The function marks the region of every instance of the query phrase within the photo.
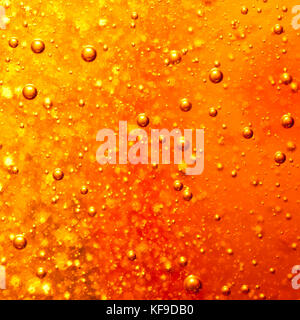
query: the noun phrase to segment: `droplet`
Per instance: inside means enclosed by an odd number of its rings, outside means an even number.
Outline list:
[[[248,293],[249,292],[249,288],[247,284],[246,286],[245,284],[241,286],[241,291],[244,293]]]
[[[90,206],[88,210],[88,214],[92,217],[94,217],[96,215],[97,211],[95,207],[91,206]]]
[[[186,112],[190,111],[192,107],[192,103],[186,98],[184,98],[180,100],[180,109],[185,112]]]
[[[299,86],[297,82],[292,82],[290,85],[292,91],[294,92],[298,92]]]
[[[13,244],[16,249],[20,250],[25,248],[27,244],[27,242],[26,238],[22,235],[16,235],[14,239],[13,240]]]
[[[202,284],[200,278],[194,275],[189,275],[189,276],[185,278],[184,282],[184,286],[185,290],[186,290],[191,293],[197,293],[202,288]]]
[[[87,46],[83,48],[81,56],[82,56],[83,60],[87,62],[91,62],[95,60],[97,56],[97,52],[95,48],[92,46]]]
[[[31,45],[31,48],[33,52],[38,54],[42,53],[45,49],[45,45],[43,41],[41,40],[37,39],[33,41]]]
[[[12,48],[16,48],[18,46],[19,42],[17,38],[15,37],[13,37],[9,39],[9,43],[8,41],[10,47]]]
[[[274,159],[276,163],[281,164],[285,162],[286,160],[286,156],[283,152],[279,151],[277,151],[274,156]]]
[[[273,29],[274,33],[278,35],[282,34],[284,30],[282,26],[280,24],[276,24]]]
[[[130,261],[134,261],[136,259],[136,255],[134,251],[132,250],[130,250],[127,252],[127,256]]]
[[[44,99],[43,105],[46,109],[50,109],[53,105],[53,103],[51,99],[52,98],[47,97]]]
[[[248,8],[244,6],[241,8],[241,13],[245,15],[248,13]]]
[[[223,79],[223,74],[218,68],[214,68],[212,69],[211,69],[209,73],[209,77],[210,81],[214,83],[218,83],[222,81]]]
[[[184,200],[189,201],[192,199],[193,195],[189,188],[186,188],[183,192],[183,196]]]
[[[182,58],[182,56],[180,52],[176,50],[171,50],[169,54],[169,62],[173,64],[177,64],[181,62]]]
[[[245,127],[243,130],[243,136],[244,138],[249,139],[253,137],[253,130],[249,127]]]
[[[209,110],[209,115],[212,117],[216,117],[218,113],[217,109],[213,107],[212,106]]]
[[[296,144],[293,142],[292,141],[288,141],[287,143],[287,147],[288,151],[294,151],[296,148]]]
[[[146,127],[149,123],[149,119],[146,115],[145,113],[141,113],[143,114],[139,114],[137,118],[137,124],[141,127]]]
[[[282,74],[281,77],[280,76],[282,82],[286,85],[290,84],[291,83],[293,79],[291,75],[288,73],[286,72]]]
[[[62,180],[64,176],[64,175],[63,171],[59,168],[56,168],[53,172],[53,178],[56,180]]]
[[[37,90],[33,85],[30,84],[26,85],[23,89],[23,95],[26,99],[30,100],[34,99],[37,95],[38,94]]]
[[[293,127],[294,123],[294,120],[290,113],[283,115],[281,119],[281,123],[284,128],[289,128]]]
[[[88,187],[86,186],[82,186],[80,190],[80,193],[85,195],[86,194],[88,193]]]
[[[226,285],[224,285],[221,290],[223,295],[230,295],[231,291],[230,287]]]
[[[132,12],[131,17],[134,21],[135,20],[138,19],[138,13],[136,12]]]
[[[46,269],[43,267],[38,267],[36,273],[37,277],[39,277],[41,279],[45,277],[47,273]]]
[[[179,180],[177,180],[173,183],[175,184],[173,185],[175,190],[177,191],[181,191],[183,187],[182,181],[181,183]]]
[[[178,261],[178,262],[181,267],[185,267],[188,263],[187,258],[183,256],[181,256]]]

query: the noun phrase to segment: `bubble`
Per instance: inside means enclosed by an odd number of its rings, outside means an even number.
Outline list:
[[[292,141],[288,141],[287,143],[287,147],[288,151],[294,151],[296,148],[296,144],[293,142]]]
[[[25,248],[27,244],[27,242],[26,238],[22,235],[16,235],[14,239],[13,240],[13,244],[16,249],[20,250]]]
[[[62,180],[64,176],[64,174],[62,170],[63,169],[57,168],[53,171],[53,178],[56,180]]]
[[[214,69],[211,69],[209,73],[209,77],[210,81],[214,83],[218,83],[222,81],[223,79],[223,73],[219,70],[221,69],[216,68],[212,68]]]
[[[183,256],[181,256],[178,261],[178,262],[181,267],[185,267],[188,263],[187,258]]]
[[[273,29],[274,33],[278,35],[282,34],[284,30],[283,28],[284,27],[279,24],[276,24]]]
[[[183,136],[182,136],[178,138],[173,142],[175,143],[178,150],[187,151],[189,150],[191,146],[190,141]]]
[[[33,41],[31,45],[31,48],[33,52],[38,54],[42,53],[45,49],[45,45],[43,41],[41,40],[37,39]]]
[[[173,64],[177,64],[181,62],[182,58],[182,56],[180,52],[176,50],[171,50],[169,54],[169,62]]]
[[[213,107],[212,106],[209,110],[209,115],[212,117],[216,117],[218,113],[217,109]]]
[[[221,290],[223,295],[230,295],[231,291],[230,287],[226,285],[224,285]]]
[[[136,259],[136,255],[134,251],[132,250],[130,250],[127,252],[127,256],[130,261],[134,261]]]
[[[53,105],[53,103],[51,99],[52,98],[47,97],[44,99],[43,105],[46,109],[50,109]]]
[[[149,119],[146,115],[145,113],[142,113],[138,115],[137,120],[137,124],[141,127],[146,127],[149,123]]]
[[[37,95],[38,94],[37,89],[33,86],[35,85],[29,84],[27,85],[23,88],[23,95],[26,99],[30,100],[34,99]]]
[[[88,193],[88,187],[86,186],[82,186],[80,190],[80,193],[84,195]]]
[[[90,206],[88,210],[88,214],[92,217],[94,217],[97,213],[97,211],[95,207],[91,206]]]
[[[19,42],[17,38],[15,37],[11,37],[13,38],[10,38],[8,42],[10,47],[12,48],[16,48],[18,46]]]
[[[176,180],[173,185],[175,190],[177,191],[181,191],[183,187],[182,181],[181,183],[179,180]]]
[[[198,276],[192,275],[190,275],[186,277],[184,281],[184,286],[185,290],[191,293],[198,293],[201,288],[202,288],[202,284],[200,279]]]
[[[294,120],[290,113],[283,115],[281,119],[281,123],[284,128],[289,128],[293,127],[294,123]]]
[[[241,291],[244,293],[248,293],[249,291],[249,286],[244,284],[244,285],[241,286]]]
[[[249,127],[245,127],[243,130],[243,136],[244,138],[249,139],[253,137],[253,130]]]
[[[281,164],[285,162],[286,160],[286,156],[283,152],[279,151],[277,151],[274,156],[274,159],[276,163]]]
[[[185,112],[186,112],[190,111],[192,107],[192,103],[186,98],[184,98],[180,100],[180,109]]]
[[[292,91],[294,92],[298,92],[299,86],[297,82],[292,82],[290,85]]]
[[[44,267],[38,267],[36,271],[37,278],[38,276],[40,279],[44,278],[47,274],[47,272]]]
[[[280,76],[282,82],[286,85],[290,84],[291,83],[293,79],[291,75],[288,73],[286,72],[282,74],[281,77]]]
[[[237,175],[237,171],[236,170],[232,170],[231,175],[232,177],[236,177]]]
[[[138,13],[136,12],[132,12],[131,17],[134,21],[135,20],[138,19]]]
[[[245,15],[248,13],[248,8],[244,6],[241,8],[241,13]]]
[[[189,201],[192,199],[193,195],[189,188],[186,188],[183,192],[183,196],[184,200]]]
[[[95,48],[92,46],[85,46],[82,51],[81,55],[84,61],[89,62],[91,62],[95,60],[97,56],[97,52]]]

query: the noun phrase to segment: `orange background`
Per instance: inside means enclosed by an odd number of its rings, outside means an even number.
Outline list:
[[[300,263],[299,248],[299,180],[299,93],[295,88],[300,79],[300,32],[292,28],[292,6],[299,4],[296,0],[249,0],[237,1],[145,0],[31,1],[0,1],[6,8],[6,30],[0,30],[1,75],[0,88],[0,263],[7,268],[7,290],[0,290],[1,299],[299,299],[300,291],[291,289],[291,268]],[[99,144],[95,140],[98,129],[109,128],[117,132],[119,120],[126,120],[131,128],[137,128],[136,117],[145,112],[151,122],[146,128],[205,128],[205,168],[202,176],[186,176],[176,165],[116,165],[98,166],[95,155]],[[192,274],[201,279],[202,289],[196,294],[186,290],[183,279]],[[173,187],[174,180],[179,180],[193,192],[193,198],[187,202]],[[88,64],[81,56],[82,47],[92,45],[97,50],[97,58]],[[218,60],[224,79],[216,85],[209,80],[209,72],[215,65]],[[21,90],[28,84],[33,84],[39,92],[34,100],[25,99]],[[288,130],[281,125],[281,116],[291,112],[296,124]],[[45,43],[45,51],[39,54],[32,52],[31,42],[39,38]],[[27,246],[19,251],[14,246],[14,237],[20,233],[27,239]],[[183,56],[179,64],[165,64],[173,49]],[[194,105],[189,112],[181,112],[178,102],[185,97]],[[286,162],[279,166],[273,159],[277,150],[286,153]],[[285,85],[280,80],[285,68],[293,78],[293,85]],[[57,182],[52,175],[54,168],[61,168],[65,177]],[[251,126],[254,133],[253,139],[244,139],[242,129]],[[10,48],[8,41],[15,36],[20,44],[15,48]],[[275,34],[272,30],[277,23],[283,27],[283,34]],[[287,142],[296,143],[296,150],[292,152],[287,149]],[[93,218],[87,213],[91,205],[98,211]],[[208,115],[211,107],[219,109],[215,118]],[[177,262],[184,255],[188,263],[183,267]],[[128,259],[128,250],[133,250],[136,260]],[[52,100],[53,106],[44,106],[45,97]],[[80,193],[82,186],[88,186],[88,194]],[[44,268],[44,276],[38,276],[37,268]],[[249,286],[246,294],[241,291],[242,285]],[[248,14],[240,13],[243,6],[248,8]],[[231,177],[234,169],[237,177]]]

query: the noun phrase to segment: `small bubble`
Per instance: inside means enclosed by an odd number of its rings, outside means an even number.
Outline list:
[[[248,13],[248,8],[244,6],[241,8],[241,13],[245,15]]]
[[[288,151],[294,151],[296,148],[296,144],[293,142],[292,141],[288,141],[287,143],[287,147]]]
[[[191,110],[192,106],[192,103],[186,98],[184,98],[180,100],[180,108],[183,112],[187,112]]]
[[[89,216],[94,217],[97,213],[97,211],[95,207],[91,206],[90,206],[88,210],[88,212]]]
[[[87,46],[83,48],[81,55],[84,61],[89,62],[91,62],[95,60],[97,56],[97,52],[95,48],[92,46]]]
[[[30,84],[26,85],[23,89],[23,95],[26,99],[30,100],[34,99],[37,95],[38,94],[37,90],[33,85]]]
[[[277,151],[274,156],[274,159],[276,163],[281,164],[285,162],[286,160],[286,156],[283,152],[279,151]]]
[[[230,287],[226,285],[224,285],[221,290],[223,295],[230,295],[231,291]]]
[[[53,172],[53,178],[56,180],[62,180],[64,176],[64,175],[63,171],[59,168],[56,168]]]
[[[149,119],[146,115],[145,113],[141,113],[143,114],[139,114],[137,118],[137,124],[141,127],[146,127],[149,123]]]
[[[283,115],[281,119],[281,123],[284,128],[289,128],[293,127],[294,123],[294,120],[290,113]]]
[[[282,82],[286,85],[290,84],[291,83],[293,79],[291,75],[288,73],[286,72],[282,74],[281,77],[280,76]]]
[[[127,252],[127,256],[130,261],[134,261],[136,259],[136,255],[134,251],[132,250],[130,250]]]
[[[31,48],[33,52],[38,54],[42,53],[45,49],[45,45],[43,41],[41,40],[37,39],[33,41],[31,45]]]
[[[181,256],[178,261],[178,262],[181,267],[185,267],[188,263],[187,258],[183,256]]]
[[[47,274],[47,272],[44,267],[38,267],[36,273],[37,277],[41,279],[45,277]]]
[[[80,193],[84,195],[88,193],[88,191],[89,191],[87,186],[82,186],[80,190]]]
[[[25,248],[27,244],[27,242],[26,238],[22,235],[16,235],[14,239],[13,240],[13,244],[16,249],[20,250]]]
[[[47,97],[44,99],[43,105],[46,109],[50,109],[53,105],[53,103],[51,99],[52,98]]]
[[[242,293],[248,293],[249,291],[249,286],[244,284],[244,285],[241,286],[241,289]]]
[[[253,130],[249,127],[245,127],[243,130],[243,136],[244,138],[249,139],[253,137]]]
[[[273,29],[274,33],[278,35],[282,34],[284,30],[283,28],[284,27],[279,24],[276,24]]]
[[[9,39],[9,43],[8,41],[10,47],[12,48],[16,48],[18,46],[19,42],[17,38],[15,37],[13,37]]]
[[[131,17],[134,21],[135,20],[138,19],[138,13],[136,12],[132,12]]]
[[[181,183],[179,180],[177,180],[173,183],[175,184],[173,185],[175,190],[177,191],[181,191],[183,187],[182,181]]]
[[[189,201],[192,199],[193,195],[189,188],[186,188],[183,192],[183,196],[184,200]]]
[[[197,293],[202,288],[202,284],[200,278],[194,275],[189,275],[189,276],[185,278],[184,282],[184,286],[185,290],[191,293]]]
[[[209,115],[212,117],[216,117],[218,114],[218,112],[216,108],[212,107],[209,109]]]
[[[182,56],[180,52],[176,50],[171,50],[169,54],[169,62],[173,64],[177,64],[181,62],[182,58]]]
[[[210,81],[214,83],[218,83],[222,81],[223,79],[223,74],[218,68],[214,68],[212,69],[211,69],[209,73],[209,77]]]

